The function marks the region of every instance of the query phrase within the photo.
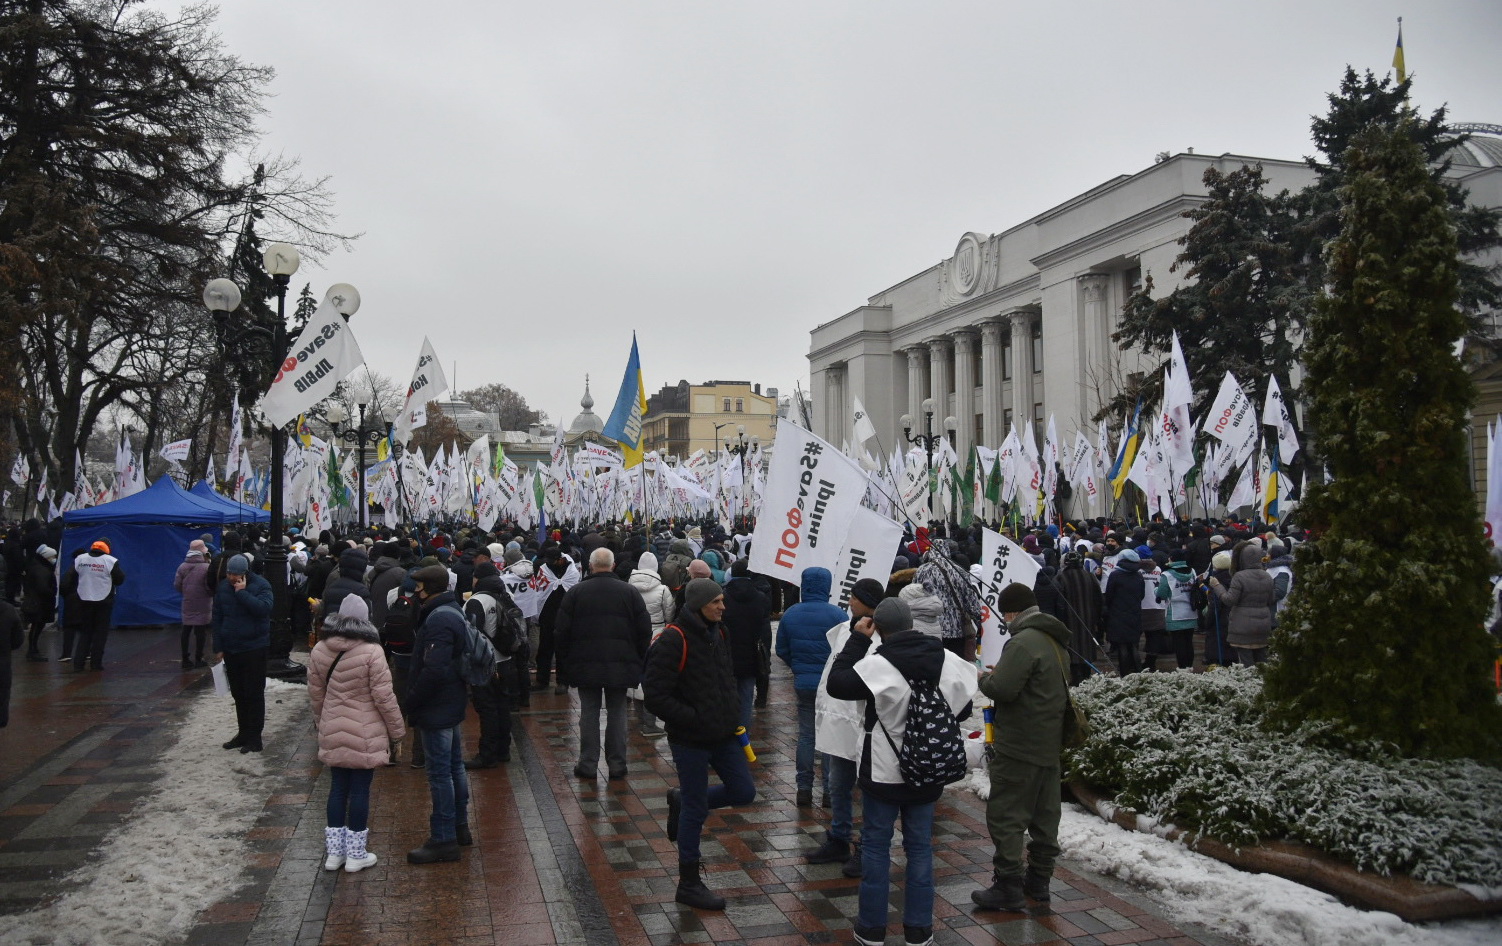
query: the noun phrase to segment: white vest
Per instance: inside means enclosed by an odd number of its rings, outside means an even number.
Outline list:
[[[107,553],[96,556],[86,552],[76,558],[74,567],[78,575],[78,595],[81,600],[94,602],[106,600],[113,591],[112,575],[117,559]]]
[[[901,674],[889,660],[879,654],[869,654],[853,666],[874,695],[876,711],[880,724],[891,738],[873,736],[870,730],[864,735],[870,744],[872,781],[885,784],[904,784],[896,753],[901,749],[906,725],[911,688]],[[954,713],[958,714],[974,697],[978,688],[978,672],[975,665],[946,649],[938,689]]]

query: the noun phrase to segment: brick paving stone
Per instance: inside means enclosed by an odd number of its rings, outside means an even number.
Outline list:
[[[329,783],[310,723],[277,751],[274,786],[246,839],[252,852],[241,868],[240,884],[217,903],[204,903],[184,946],[278,944],[578,944],[588,946],[712,943],[721,946],[850,942],[859,881],[843,877],[837,865],[806,865],[801,856],[823,841],[829,810],[793,806],[796,703],[787,669],[777,666],[769,706],[756,711],[751,737],[760,759],[753,767],[759,798],[748,807],[711,813],[702,842],[707,882],[730,900],[725,913],[698,913],[674,903],[677,851],[665,836],[666,790],[677,782],[666,740],[647,740],[629,725],[631,756],[626,780],[581,780],[572,775],[577,743],[577,695],[539,691],[514,719],[517,742],[510,764],[470,773],[475,844],[457,865],[406,865],[405,852],[426,838],[429,801],[424,773],[401,763],[375,773],[369,846],[380,861],[359,874],[322,871],[324,808]],[[55,664],[18,664],[12,723],[0,745],[0,915],[28,910],[67,887],[67,876],[164,776],[153,764],[169,731],[161,725],[186,711],[203,676],[175,671],[176,628],[112,634],[109,670],[80,679]],[[968,893],[989,883],[991,848],[984,821],[984,803],[966,793],[949,793],[939,805],[935,822],[935,944],[1020,944],[1200,943],[1140,902],[1061,867],[1054,879],[1052,903],[1021,914],[976,912]],[[894,889],[889,927],[900,941],[901,889]],[[471,752],[477,729],[472,714],[465,726]],[[892,879],[902,879],[900,840]],[[10,751],[23,732],[25,752]]]

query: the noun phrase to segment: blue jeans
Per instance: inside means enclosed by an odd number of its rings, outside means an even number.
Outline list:
[[[677,841],[681,864],[700,861],[700,836],[709,811],[716,808],[748,804],[755,798],[755,788],[743,750],[737,738],[731,737],[720,741],[708,748],[683,743],[669,742],[679,781],[681,808]],[[719,777],[722,783],[712,787],[708,785],[708,772],[711,767]]]
[[[818,690],[795,690],[798,701],[798,739],[795,758],[795,785],[798,790],[812,790],[814,782],[815,744],[815,703]],[[825,793],[830,793],[829,771],[824,766],[820,785]]]
[[[740,704],[740,725],[746,728],[748,735],[751,731],[756,682],[756,676],[736,677]]]
[[[827,753],[823,755],[824,768],[828,782],[832,813],[830,831],[830,837],[848,841],[853,839],[853,792],[857,779],[858,763]]]
[[[469,784],[463,762],[463,746],[461,726],[457,725],[446,729],[421,729],[426,768],[433,808],[430,818],[430,839],[439,842],[453,842],[456,838],[456,825],[468,823]]]
[[[886,928],[889,896],[890,850],[896,820],[900,812],[902,820],[903,847],[906,854],[906,875],[903,909],[903,925],[927,928],[932,925],[934,892],[932,839],[935,803],[901,804],[885,801],[865,792],[863,796],[862,861],[863,874],[859,890],[858,925],[869,928]]]
[[[370,769],[353,769],[334,766],[331,770],[331,786],[327,802],[326,819],[328,827],[346,827],[353,832],[367,830],[370,806],[370,792],[374,771]]]

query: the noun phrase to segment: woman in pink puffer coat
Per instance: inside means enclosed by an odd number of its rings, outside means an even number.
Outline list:
[[[387,764],[390,744],[404,737],[405,728],[378,631],[370,621],[366,600],[351,594],[345,598],[336,617],[325,623],[321,638],[310,657],[307,684],[319,736],[319,760],[330,766],[332,782],[327,805],[326,850],[325,870],[356,872],[377,863],[376,855],[367,852],[370,794],[374,770]]]

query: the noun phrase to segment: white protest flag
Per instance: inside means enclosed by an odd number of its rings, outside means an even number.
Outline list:
[[[853,430],[857,443],[863,445],[876,437],[876,431],[859,397],[855,397],[853,401],[854,421]]]
[[[990,529],[982,529],[982,550],[981,571],[978,589],[982,604],[982,624],[979,643],[982,665],[991,666],[998,661],[1008,636],[1002,625],[1001,615],[997,608],[997,602],[1001,591],[1010,583],[1017,582],[1033,589],[1041,566],[1018,545],[999,533]]]
[[[804,569],[817,565],[834,570],[855,514],[866,491],[867,476],[857,463],[840,454],[832,445],[788,420],[778,424],[774,456],[767,476],[762,513],[755,529],[749,565],[752,571],[797,585]]]
[[[281,368],[261,401],[261,408],[271,426],[280,427],[332,394],[340,381],[364,363],[363,355],[349,327],[331,297],[326,297],[314,313],[283,361]]]
[[[576,456],[576,463],[579,457],[585,457],[590,467],[622,467],[623,459],[620,453],[610,448],[600,444],[585,442]],[[697,455],[703,457],[702,448]]]
[[[206,463],[205,481],[209,483],[211,487],[217,490],[216,473],[214,457],[210,454],[207,458]]]
[[[1043,477],[1042,484],[1044,492],[1051,502],[1056,491],[1060,454],[1060,450],[1054,415],[1050,414],[1046,431],[1044,450],[1042,455],[1043,469]]]
[[[1084,502],[1090,505],[1083,508],[1094,510],[1096,501],[1100,493],[1100,480],[1093,447],[1082,431],[1077,431],[1075,447],[1072,457],[1073,469],[1068,478]]]
[[[180,464],[188,457],[193,440],[189,438],[168,443],[159,451],[162,458],[174,464]]]
[[[892,556],[903,536],[902,525],[866,507],[860,507],[856,511],[838,560],[832,571],[834,590],[833,603],[842,608],[847,607],[851,590],[856,582],[865,578],[871,578],[885,584],[890,576]]]
[[[403,407],[397,419],[394,432],[396,441],[406,443],[412,432],[426,425],[426,405],[447,391],[447,379],[429,339],[424,337],[422,349],[407,392]]]
[[[1258,424],[1253,406],[1232,374],[1228,370],[1209,413],[1204,419],[1204,429],[1231,449],[1233,463],[1241,463],[1248,457],[1255,446]]]
[[[76,449],[75,454],[75,493],[78,498],[80,508],[97,504],[97,497],[87,477],[81,454]]]
[[[239,460],[239,455],[242,443],[243,415],[237,392],[232,389],[231,396],[231,406],[230,429],[226,454],[227,458],[225,466],[227,472],[236,470]]]
[[[1256,501],[1257,497],[1255,485],[1253,481],[1253,469],[1256,465],[1255,459],[1249,461],[1242,467],[1240,476],[1227,502],[1227,512],[1232,511],[1241,507],[1253,505]]]
[[[14,462],[10,473],[10,477],[15,484],[19,486],[24,486],[29,478],[30,474],[29,462],[26,456],[18,453]]]
[[[1193,450],[1194,430],[1189,410],[1193,400],[1192,385],[1176,330],[1173,335],[1171,366],[1165,375],[1163,404],[1164,412],[1160,434],[1165,440],[1165,447],[1175,470],[1182,474],[1188,472],[1194,465]]]
[[[903,511],[909,521],[917,525],[924,525],[932,518],[928,509],[928,479],[923,461],[918,461],[905,464],[899,487],[899,494]]]
[[[1502,467],[1502,451],[1499,451],[1499,437],[1502,437],[1502,414],[1496,422],[1488,425],[1488,435],[1485,513],[1485,536],[1489,544],[1496,545],[1502,528]]]
[[[1283,397],[1275,376],[1269,375],[1267,392],[1262,417],[1262,424],[1276,428],[1280,463],[1285,466],[1292,463],[1299,446],[1290,411]]]

